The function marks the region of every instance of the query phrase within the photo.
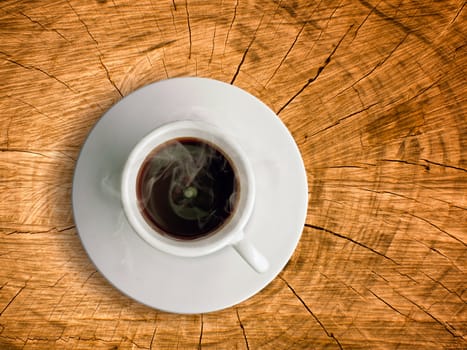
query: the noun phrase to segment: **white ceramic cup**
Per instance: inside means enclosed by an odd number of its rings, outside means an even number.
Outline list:
[[[138,142],[129,155],[123,170],[121,184],[121,200],[126,217],[133,228],[140,237],[153,247],[170,254],[183,257],[198,257],[213,253],[231,245],[251,267],[258,272],[265,272],[269,267],[268,261],[251,243],[245,234],[244,229],[252,213],[255,200],[255,180],[251,166],[245,154],[232,138],[217,127],[206,122],[190,120],[169,123],[155,129]],[[148,155],[157,147],[167,142],[179,138],[193,138],[203,140],[221,150],[232,163],[240,189],[234,211],[223,226],[212,234],[194,240],[179,240],[168,236],[147,222],[139,208],[137,194],[137,178],[140,170]]]

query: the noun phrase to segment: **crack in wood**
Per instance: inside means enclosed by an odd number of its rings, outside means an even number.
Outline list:
[[[353,43],[353,41],[356,37],[360,29],[368,19],[370,16],[379,5],[380,4],[382,0],[380,0],[376,5],[372,7],[367,15],[357,28],[354,34],[352,41]]]
[[[55,120],[40,110],[35,106],[28,102],[20,98],[14,97],[10,95],[7,95],[7,97],[15,101],[21,102],[22,103],[33,109],[41,115],[50,120]]]
[[[273,2],[277,2],[277,5],[273,12],[269,15],[270,19],[271,20],[267,23],[270,24],[275,25],[274,32],[271,32],[271,37],[276,37],[278,31],[277,24],[273,22],[274,19],[279,10],[280,9],[287,10],[285,11],[290,12],[285,8],[287,7],[286,5],[282,5],[282,0],[278,0],[278,1],[273,0]],[[281,23],[283,19],[284,18],[281,18]],[[292,15],[292,17],[295,17],[295,15]],[[298,23],[296,24],[301,24],[299,23]]]
[[[119,344],[115,346],[117,347],[116,350],[121,348],[120,345],[123,342],[128,341],[131,345],[132,343],[132,350],[134,346],[135,348],[140,349],[148,350],[148,348],[144,346],[140,345],[137,343],[136,343],[134,339],[130,338],[127,336],[123,336]],[[110,341],[112,341],[113,337],[114,338],[113,335]]]
[[[378,194],[388,194],[402,198],[417,202],[417,203],[421,203],[421,202],[414,198],[409,197],[395,192],[384,190],[382,191],[365,188],[358,188],[361,190],[370,192]]]
[[[420,159],[430,164],[436,165],[442,167],[449,168],[461,171],[467,172],[467,169],[450,165],[440,163],[428,160],[429,159]]]
[[[124,14],[121,10],[120,12],[120,6],[117,6],[117,3],[116,5],[115,0],[112,0],[112,2],[113,6],[116,11],[117,16],[121,18],[127,27],[129,32],[131,32],[131,28]],[[140,51],[138,47],[137,46],[138,51]]]
[[[155,324],[154,331],[153,330],[151,340],[150,342],[149,349],[152,349],[153,347],[154,340],[156,336],[157,328],[158,328],[157,325],[157,315],[156,317],[156,321],[155,319],[156,326]]]
[[[230,83],[232,85],[233,85],[238,75],[248,53],[256,37],[256,35],[262,23],[264,16],[264,14],[263,14],[257,27],[251,40],[244,53],[235,73]]]
[[[346,240],[352,243],[368,250],[388,260],[397,265],[401,265],[400,264],[391,258],[380,252],[362,243],[351,238],[322,227],[310,224],[305,224],[304,226],[331,234],[335,236]]]
[[[25,153],[42,156],[43,157],[50,158],[52,158],[48,156],[39,152],[32,151],[20,149],[12,148],[8,148],[9,147],[5,148],[0,148],[0,152],[12,152],[12,153],[16,152],[21,153]]]
[[[69,6],[74,13],[81,24],[82,24],[89,36],[95,44],[97,48],[98,44],[99,45],[97,41],[94,37],[90,31],[88,26],[87,25],[82,19],[78,13],[75,9],[71,4],[70,0],[66,0]]]
[[[123,98],[123,95],[121,91],[117,86],[113,80],[111,78],[110,73],[108,69],[104,63],[103,62],[101,55],[99,55],[99,60],[101,64],[101,65],[105,71],[106,75],[108,80],[122,98]]]
[[[342,42],[349,32],[353,25],[353,23],[347,30],[345,34],[343,35],[339,41],[325,60],[324,64],[319,67],[315,75],[306,82],[301,89],[292,96],[276,113],[278,115],[296,98],[309,86],[315,81],[330,62],[332,57],[335,53],[341,44]]]
[[[5,235],[20,234],[30,234],[30,235],[46,233],[57,232],[64,232],[75,228],[75,225],[71,225],[63,228],[53,227],[51,229],[40,231],[24,231],[16,230],[4,233]]]
[[[44,70],[44,69],[33,66],[26,65],[16,61],[8,54],[0,51],[0,54],[7,56],[3,58],[5,59],[5,60],[18,66],[28,70],[34,70],[39,72],[56,81],[67,88],[69,90],[76,94],[76,91],[69,85],[65,82],[53,75]]]
[[[372,273],[380,278],[384,281],[389,284],[390,283],[389,280],[388,280],[378,273],[376,271],[372,270],[371,271]]]
[[[362,99],[359,91],[356,87],[352,87],[352,88],[356,93],[362,107],[366,106],[365,105],[365,104]],[[363,145],[362,142],[361,142],[362,146],[363,149]],[[361,141],[361,137],[360,136],[360,141]]]
[[[266,88],[270,81],[273,79],[277,72],[279,70],[289,54],[291,52],[299,38],[305,27],[308,22],[305,21],[303,25],[297,34],[293,42],[284,56],[281,60],[279,64],[274,71],[271,76],[268,80],[264,86]]]
[[[375,293],[372,290],[368,289],[367,290],[379,300],[391,309],[402,316],[410,320],[414,320],[412,318],[405,314],[400,311],[393,306]]]
[[[60,277],[58,278],[56,282],[52,285],[49,287],[52,288],[56,287],[61,280],[68,274],[66,273],[65,273]]]
[[[201,314],[200,317],[200,333],[198,345],[198,350],[201,350],[202,346],[203,331],[204,327],[204,321],[203,314]]]
[[[422,270],[423,275],[424,275],[432,281],[439,285],[449,293],[454,295],[465,304],[467,304],[467,301],[463,299],[461,295],[445,286],[442,282],[433,278],[424,272]]]
[[[428,198],[431,199],[438,201],[439,201],[446,204],[450,207],[455,208],[462,210],[467,210],[467,207],[463,207],[455,204],[451,202],[443,200],[442,199],[429,196]],[[427,188],[426,186],[422,186],[422,187]]]
[[[164,58],[161,59],[164,69],[165,73],[167,78],[169,78],[169,76],[165,62]]]
[[[92,272],[81,285],[81,288],[83,288],[86,283],[99,271],[96,270]]]
[[[385,5],[388,6],[395,11],[394,16],[392,17],[403,18],[414,18],[432,15],[431,13],[427,14],[426,13],[422,13],[414,14],[411,10],[410,13],[405,10],[404,10],[402,5],[404,1],[405,0],[399,0],[399,2],[397,3],[393,3],[386,0],[385,1]],[[399,15],[400,12],[403,15]]]
[[[344,282],[343,280],[335,278],[331,278],[325,274],[318,270],[318,273],[327,279],[331,281],[333,281],[337,282],[342,285],[351,290],[356,294],[362,299],[366,300],[366,299],[363,295],[350,285]]]
[[[51,32],[51,31],[56,33],[58,35],[63,39],[69,43],[71,43],[61,32],[54,28],[50,29],[46,27],[41,23],[40,22],[33,19],[22,11],[19,11],[18,13],[23,16],[25,17],[33,23],[39,25],[43,30]]]
[[[31,338],[24,338],[17,336],[12,336],[0,335],[0,339],[3,339],[13,341],[21,341],[23,344],[23,346],[22,348],[23,350],[26,345],[27,340]],[[9,349],[7,350],[17,350],[16,346],[15,348]],[[37,339],[40,340],[47,340],[45,339]]]
[[[232,27],[237,15],[237,10],[239,2],[239,0],[236,0],[236,2],[234,8],[234,12],[229,28],[227,32],[226,37],[224,44],[224,49],[223,56],[225,53],[225,48],[226,50],[228,40]]]
[[[405,160],[397,159],[380,159],[377,161],[387,162],[391,162],[400,163],[404,164],[411,165],[419,166],[425,168],[425,170],[429,171],[430,169],[431,168],[427,165],[422,164]]]
[[[191,27],[190,18],[188,7],[188,0],[185,0],[185,8],[187,20],[187,24],[189,36],[189,52],[188,59],[191,59],[192,51],[192,31]]]
[[[369,76],[377,69],[383,65],[405,41],[410,33],[407,33],[392,50],[367,73],[365,74],[354,82],[348,87],[341,91],[336,95],[329,99],[330,100],[331,100],[337,96],[341,95],[343,93],[352,88],[360,82],[365,79]]]
[[[143,54],[145,54],[158,49],[163,48],[170,45],[171,44],[175,43],[177,40],[176,39],[172,40],[164,41],[149,47],[141,52]]]
[[[12,114],[9,118],[8,125],[7,123],[6,130],[6,149],[8,150],[10,146],[10,131],[11,125],[13,121],[13,116]]]
[[[413,34],[424,43],[430,45],[430,42],[424,37],[418,33],[414,32],[413,30],[402,23],[396,19],[387,15],[383,12],[377,9],[376,7],[377,7],[379,3],[375,6],[372,5],[365,0],[358,0],[362,5],[374,13],[379,17],[384,20],[394,25],[406,34]]]
[[[350,114],[338,119],[337,121],[330,125],[310,135],[311,137],[316,136],[316,135],[328,130],[338,125],[343,121],[354,116],[364,112],[368,110],[378,104],[379,103],[374,103],[358,111],[350,113]]]
[[[93,311],[92,312],[91,318],[96,320],[97,319],[99,318],[97,316],[96,318],[96,313],[100,306],[102,301],[102,299],[99,299]]]
[[[297,17],[297,15],[294,8],[294,4],[291,5],[293,6],[290,6],[286,4],[282,4],[282,0],[276,0],[277,4],[276,8],[274,11],[273,15],[270,17],[274,18],[276,14],[279,8],[280,8],[286,11],[290,17],[295,18]]]
[[[332,332],[329,332],[322,322],[319,319],[312,311],[309,307],[293,288],[281,275],[277,276],[281,279],[290,290],[301,303],[309,313],[312,316],[322,329],[329,338],[333,339],[341,350],[343,349],[342,346],[338,340],[334,335]]]
[[[456,333],[452,326],[447,323],[442,321],[429,312],[429,310],[422,306],[418,304],[409,298],[402,294],[396,291],[395,290],[396,293],[408,301],[432,319],[438,324],[442,326],[443,328],[455,338],[458,338],[465,339],[464,336]]]
[[[71,335],[73,336],[63,337],[64,336],[51,338],[33,337],[29,337],[25,340],[46,340],[63,341],[68,343],[71,340],[77,340],[87,342],[95,342],[97,341],[112,345],[116,345],[110,349],[119,349],[120,347],[115,344],[115,340],[110,336],[108,340],[102,337],[95,336],[91,337],[75,336]],[[138,344],[132,339],[126,336],[123,336],[120,341],[120,343],[123,341],[127,341],[139,349],[149,349],[146,347]]]
[[[424,94],[429,90],[434,87],[439,85],[441,81],[444,77],[442,76],[429,85],[419,90],[416,94],[405,101],[405,103],[407,103],[411,101],[416,99]],[[425,121],[423,113],[422,115],[421,115],[424,120],[424,122],[421,126],[425,125]],[[419,64],[417,61],[417,65],[421,66]],[[422,71],[424,71],[422,68]]]
[[[249,345],[247,337],[244,326],[240,318],[239,313],[237,308],[235,309],[236,313],[237,319],[239,323],[241,330],[242,328],[242,332],[245,342],[245,343],[247,350],[250,350]]]
[[[208,65],[210,65],[212,61],[215,47],[215,41],[216,33],[217,23],[214,23],[214,31],[212,41],[212,47],[210,57],[208,61]]]
[[[464,8],[466,4],[465,0],[462,5],[456,13],[452,20],[450,21],[449,25],[451,25],[455,22],[459,15],[462,11]]]
[[[367,169],[369,168],[365,167],[354,165],[334,165],[334,166],[316,167],[313,168],[315,169]]]
[[[71,285],[68,285],[68,286],[65,290],[60,296],[58,300],[55,301],[52,309],[49,313],[48,320],[50,321],[55,312],[55,311],[61,304],[66,295],[67,297],[70,290],[70,289],[75,288]],[[65,266],[68,262],[72,260],[72,258],[71,257],[68,261],[60,266],[61,267]]]
[[[454,261],[448,256],[444,254],[444,253],[432,246],[430,246],[425,243],[424,242],[417,239],[414,239],[414,241],[424,246],[430,250],[438,254],[450,262],[453,267],[459,271],[459,272],[464,273],[463,269],[457,265],[455,261]]]
[[[330,22],[336,12],[341,6],[343,1],[341,0],[338,5],[334,8],[330,16],[326,18],[326,23],[324,27],[314,26],[319,29],[320,29],[320,32],[317,39],[313,41],[313,44],[305,57],[306,59],[308,56],[313,50],[315,46],[320,40],[324,32],[328,29],[329,25]],[[316,7],[313,10],[311,16],[313,16],[316,11],[321,5],[322,0],[320,0]],[[314,17],[312,23],[313,23],[322,19]]]
[[[7,304],[0,312],[0,316],[2,316],[2,315],[14,301],[19,295],[26,287],[26,283],[24,286],[20,287],[20,288],[10,300]]]
[[[416,284],[418,284],[420,283],[408,274],[400,272],[402,271],[395,270],[398,274],[404,277],[405,277],[410,280]]]
[[[451,238],[465,246],[467,246],[467,244],[457,237],[446,231],[442,229],[438,226],[434,224],[430,221],[424,218],[414,214],[407,212],[407,214],[420,220],[430,225]]]
[[[165,34],[161,29],[158,18],[155,15],[154,18],[153,18],[160,35],[164,40],[166,38]],[[152,10],[153,13],[157,13],[158,11],[156,7],[154,5],[153,0],[150,0],[150,3]],[[147,34],[143,35],[146,37],[147,37]],[[172,8],[170,8],[170,9],[172,13]]]
[[[104,69],[106,73],[107,78],[111,84],[123,99],[123,95],[121,91],[117,86],[113,80],[111,78],[109,70],[103,62],[102,58],[102,54],[99,48],[99,44],[91,32],[88,26],[87,25],[75,9],[71,4],[70,0],[66,0],[69,6],[81,24],[82,24],[86,31],[89,37],[91,38],[95,45],[98,53],[98,57],[101,65]],[[115,3],[114,2],[114,7],[116,7]],[[126,23],[128,27],[129,27],[128,23]],[[152,65],[150,61],[149,63]],[[141,52],[139,49],[138,50]]]
[[[172,19],[172,24],[174,28],[177,35],[178,35],[178,31],[175,20],[174,10],[170,6],[170,11]],[[175,10],[176,12],[176,9]]]

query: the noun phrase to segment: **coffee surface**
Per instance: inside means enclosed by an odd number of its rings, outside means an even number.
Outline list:
[[[154,149],[144,161],[137,178],[137,193],[139,206],[144,218],[154,228],[168,236],[176,239],[189,240],[206,236],[214,232],[224,225],[231,216],[235,208],[239,185],[231,161],[225,156],[221,150],[206,141],[194,138],[179,138],[170,141]]]

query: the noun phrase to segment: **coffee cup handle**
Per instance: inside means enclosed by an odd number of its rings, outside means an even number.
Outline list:
[[[265,273],[269,268],[269,263],[262,253],[261,253],[253,246],[251,242],[244,238],[233,244],[233,246],[238,253],[253,269],[259,273]]]

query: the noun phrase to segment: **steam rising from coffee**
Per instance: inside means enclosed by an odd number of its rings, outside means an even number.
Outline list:
[[[169,142],[153,151],[147,158],[140,171],[138,178],[138,191],[139,203],[146,220],[168,234],[177,238],[190,239],[206,235],[220,227],[226,221],[233,211],[236,204],[238,186],[233,166],[220,150],[205,141],[191,138],[180,138]]]

